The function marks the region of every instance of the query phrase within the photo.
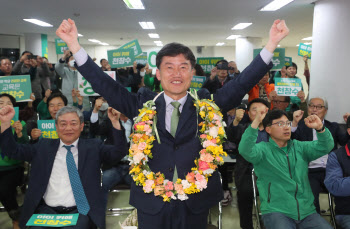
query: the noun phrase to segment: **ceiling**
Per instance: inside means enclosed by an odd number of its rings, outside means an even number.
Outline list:
[[[43,33],[49,35],[49,40],[53,41],[56,37],[55,32],[62,20],[70,17],[76,22],[79,32],[85,36],[79,39],[82,44],[93,44],[86,40],[93,38],[114,45],[121,45],[133,39],[138,39],[141,45],[154,45],[153,40],[161,40],[164,44],[175,41],[190,46],[212,46],[219,42],[224,42],[228,45],[235,46],[235,40],[225,40],[229,35],[236,34],[251,37],[263,37],[263,43],[267,42],[269,29],[274,19],[285,19],[290,30],[290,35],[280,43],[282,47],[292,47],[301,42],[301,38],[312,36],[313,10],[315,0],[297,0],[274,12],[262,12],[258,10],[272,0],[178,0],[173,1],[159,0],[143,0],[146,10],[130,10],[126,8],[122,0],[62,0],[58,1],[50,0],[17,0],[7,1],[3,0],[0,17],[0,34],[21,35],[28,33]],[[54,28],[45,28],[23,21],[24,18],[36,18],[52,24]],[[151,21],[155,24],[156,30],[143,30],[139,25],[138,21]],[[253,24],[246,29],[233,31],[232,27],[241,22],[252,22]],[[148,33],[156,33],[160,34],[160,39],[152,39],[148,37]]]

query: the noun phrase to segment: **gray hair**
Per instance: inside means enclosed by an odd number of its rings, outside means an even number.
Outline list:
[[[312,99],[319,99],[323,100],[325,108],[326,109],[328,110],[328,100],[324,97],[319,97],[315,96],[317,97],[313,97],[309,99],[308,104],[310,103]]]
[[[55,122],[57,125],[57,121],[59,117],[67,113],[76,113],[78,116],[80,120],[80,123],[83,123],[84,121],[83,112],[82,114],[81,110],[75,107],[70,106],[66,106],[62,108],[56,113],[56,118]]]

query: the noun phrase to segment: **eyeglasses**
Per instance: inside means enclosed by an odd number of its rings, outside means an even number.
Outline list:
[[[278,104],[285,103],[289,103],[286,101],[284,101],[272,100],[272,103]]]
[[[316,108],[317,110],[321,110],[326,106],[316,105],[318,106],[314,105],[311,104],[307,106],[312,109]]]
[[[271,124],[271,126],[274,125],[278,125],[280,127],[286,127],[284,126],[288,127],[291,127],[292,122],[290,121],[285,122],[281,121],[276,123]]]

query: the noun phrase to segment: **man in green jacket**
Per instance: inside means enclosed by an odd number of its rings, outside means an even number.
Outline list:
[[[314,199],[308,179],[308,166],[309,162],[326,154],[332,149],[334,144],[332,136],[328,129],[326,129],[321,121],[316,115],[312,115],[305,118],[305,123],[308,127],[316,130],[318,141],[302,142],[290,139],[291,135],[291,122],[288,120],[286,112],[279,110],[274,110],[266,114],[268,110],[259,109],[255,118],[251,125],[247,128],[242,137],[239,147],[239,152],[245,159],[253,164],[257,178],[257,184],[260,196],[262,217],[264,224],[267,229],[281,228],[286,229],[299,227],[299,229],[310,228],[326,229],[332,228],[316,211],[313,203]],[[258,134],[258,126],[261,120],[266,131],[270,135],[269,142],[262,142],[255,144]]]

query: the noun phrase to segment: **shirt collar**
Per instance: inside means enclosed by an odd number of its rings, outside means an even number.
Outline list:
[[[79,139],[79,137],[76,141],[71,144],[72,146],[73,144],[74,148],[77,148],[78,143]],[[61,139],[60,138],[60,142],[59,149],[63,147],[65,145],[67,145],[63,143]]]
[[[182,108],[185,103],[187,99],[188,93],[188,91],[185,96],[178,100],[175,100],[171,98],[164,93],[164,98],[166,103],[166,107],[167,107],[172,104],[169,104],[174,101],[176,101],[180,103],[181,104],[180,108],[181,106]]]

